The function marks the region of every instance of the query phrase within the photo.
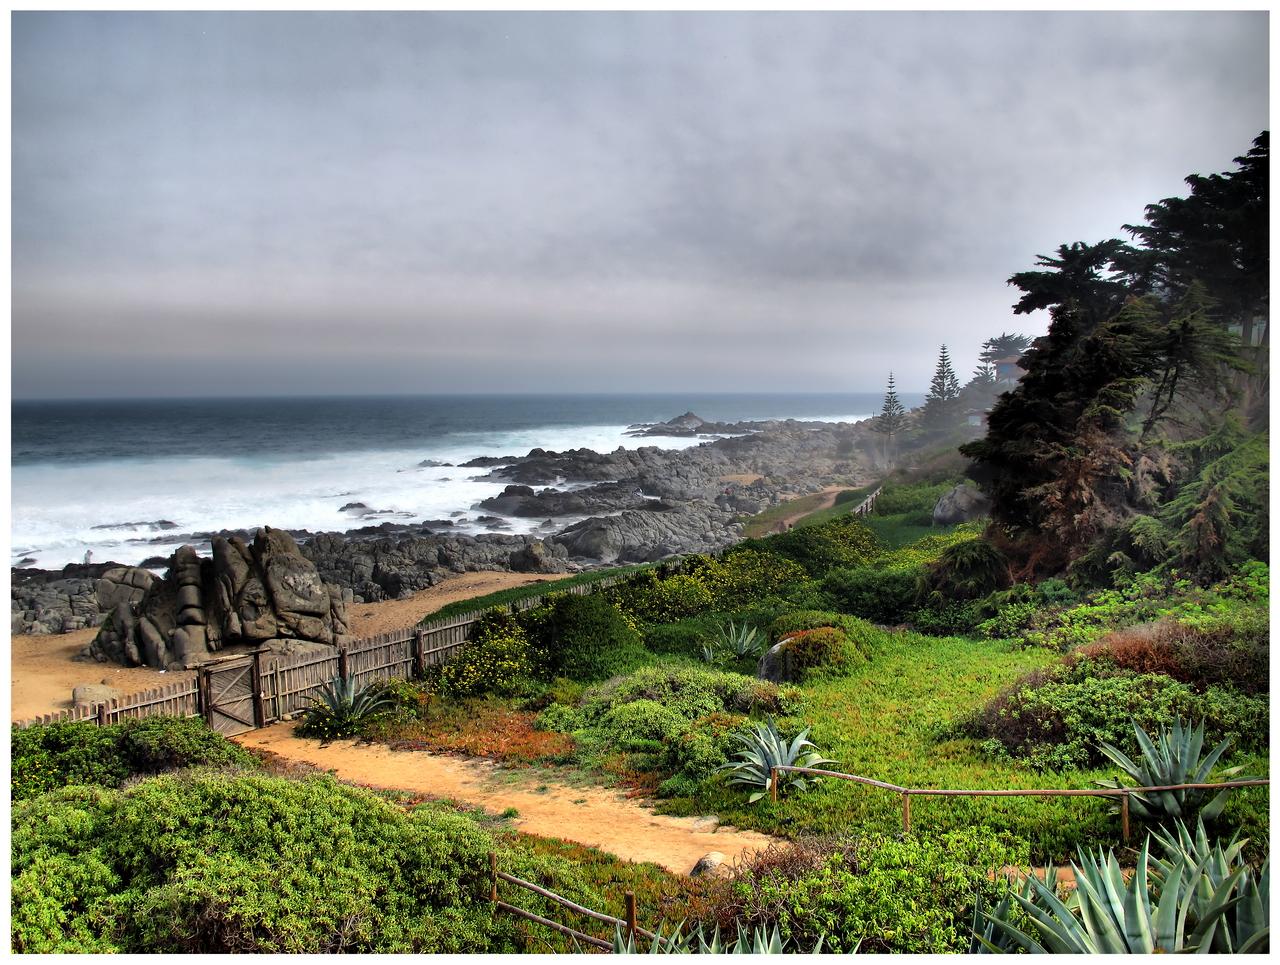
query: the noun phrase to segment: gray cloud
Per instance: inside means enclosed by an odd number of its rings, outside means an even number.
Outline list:
[[[158,394],[259,390],[270,375],[275,391],[471,389],[876,389],[891,366],[908,389],[925,385],[939,341],[965,366],[987,335],[1038,323],[1011,317],[1005,278],[1060,242],[1114,235],[1150,201],[1180,192],[1185,173],[1225,169],[1268,121],[1266,13],[681,15],[656,14],[15,14],[13,32],[13,358],[15,395]]]

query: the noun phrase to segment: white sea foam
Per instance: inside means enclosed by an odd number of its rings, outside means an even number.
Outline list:
[[[321,454],[313,457],[231,456],[115,460],[82,464],[35,464],[15,466],[12,472],[12,543],[15,562],[30,557],[36,566],[54,568],[81,560],[88,550],[95,560],[135,564],[151,556],[168,556],[179,544],[171,536],[224,529],[251,529],[265,524],[288,529],[343,531],[387,521],[405,523],[454,518],[457,532],[487,532],[474,518],[486,512],[475,505],[502,490],[506,483],[475,480],[489,470],[460,468],[458,464],[480,456],[523,455],[535,447],[559,451],[581,447],[601,452],[650,446],[677,450],[700,444],[705,439],[627,436],[623,425],[594,425],[495,432],[457,433],[422,448]],[[505,533],[537,532],[546,521],[508,517]],[[96,530],[94,526],[163,521],[176,524],[169,538],[149,525]],[[367,518],[339,510],[345,504],[358,502],[390,514]],[[825,416],[814,421],[855,421],[866,416]],[[421,468],[425,459],[453,465]],[[562,528],[575,520],[559,518],[552,529]]]

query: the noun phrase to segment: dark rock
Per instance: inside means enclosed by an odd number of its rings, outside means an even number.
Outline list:
[[[419,468],[432,468],[451,467],[453,464],[430,459],[422,460],[418,465]]]
[[[213,537],[211,559],[201,559],[190,546],[183,546],[173,555],[166,578],[152,581],[139,602],[119,601],[90,647],[90,654],[98,659],[163,668],[197,662],[230,643],[255,642],[284,638],[333,646],[348,633],[342,589],[325,584],[312,562],[304,556],[290,534],[265,526],[250,545],[238,537]]]
[[[338,508],[340,512],[353,511],[366,511],[370,508],[362,502],[349,502]]]
[[[989,514],[991,509],[991,500],[974,486],[967,484],[960,484],[941,497],[933,509],[933,521],[935,525],[952,525],[980,518]]]
[[[144,527],[148,529],[166,531],[176,529],[179,525],[172,521],[162,519],[153,521],[139,521],[96,525],[90,528],[96,530],[135,529]]]

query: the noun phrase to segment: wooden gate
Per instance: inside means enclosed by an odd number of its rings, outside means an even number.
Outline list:
[[[205,717],[210,727],[219,733],[230,736],[264,726],[260,679],[260,655],[255,653],[245,658],[200,668],[200,687]]]

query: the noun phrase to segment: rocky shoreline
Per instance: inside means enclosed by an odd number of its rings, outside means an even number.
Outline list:
[[[832,485],[860,486],[873,480],[875,439],[867,421],[858,424],[784,421],[709,423],[688,412],[664,424],[631,426],[631,436],[706,436],[709,442],[674,451],[650,446],[599,453],[585,449],[557,452],[536,448],[523,456],[483,457],[460,465],[482,479],[508,483],[503,492],[474,506],[497,531],[472,535],[454,531],[451,519],[404,523],[388,520],[339,533],[289,532],[324,582],[339,586],[355,603],[403,598],[457,573],[486,570],[565,574],[600,566],[652,561],[676,554],[719,551],[742,537],[741,518],[753,515],[793,495],[815,492]],[[148,570],[169,568],[170,558],[152,557],[140,567],[71,564],[60,571],[13,568],[12,633],[59,633],[96,625],[122,601],[136,603]],[[252,542],[255,530],[184,534],[179,540],[198,545],[231,538]],[[533,535],[502,534],[503,517],[545,519]],[[377,517],[361,504],[352,504],[353,521]]]

